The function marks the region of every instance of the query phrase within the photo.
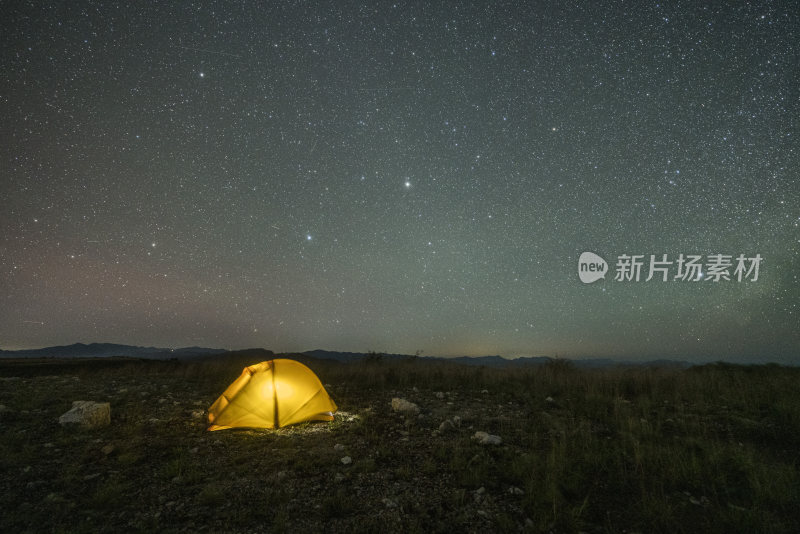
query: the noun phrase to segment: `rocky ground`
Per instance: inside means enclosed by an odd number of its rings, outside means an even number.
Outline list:
[[[640,408],[636,398],[611,397],[594,416],[555,388],[520,395],[519,385],[497,380],[473,380],[459,388],[444,380],[419,380],[420,386],[362,376],[347,380],[347,371],[336,370],[320,375],[340,409],[333,422],[304,424],[286,429],[206,431],[206,409],[240,371],[189,372],[185,369],[128,366],[112,371],[0,377],[0,457],[3,509],[0,532],[85,532],[154,531],[195,532],[355,532],[519,532],[581,532],[664,531],[681,522],[693,522],[682,531],[722,531],[737,521],[778,532],[800,526],[792,514],[791,501],[800,495],[800,477],[783,473],[779,491],[790,493],[782,498],[752,488],[754,476],[775,481],[775,474],[797,465],[796,428],[773,428],[798,422],[721,413],[721,406],[710,416],[707,405],[676,404],[674,394]],[[58,419],[77,399],[111,403],[111,423],[94,430],[60,426]],[[710,468],[686,466],[666,476],[649,473],[676,459],[713,462]],[[760,462],[753,447],[770,434],[789,441],[769,449],[769,462]],[[726,465],[724,480],[703,481],[705,469],[717,470]],[[657,444],[667,438],[681,442],[665,452]]]

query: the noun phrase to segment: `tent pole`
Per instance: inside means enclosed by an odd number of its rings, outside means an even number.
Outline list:
[[[274,425],[276,429],[280,427],[279,422],[278,415],[278,400],[276,388],[275,383],[275,378],[276,366],[274,361],[271,362],[272,370],[271,377],[272,381],[273,397],[273,403],[274,411],[273,415],[274,419]]]

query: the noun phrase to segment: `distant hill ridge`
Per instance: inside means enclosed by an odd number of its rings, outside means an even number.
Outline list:
[[[469,365],[499,368],[519,368],[544,365],[559,360],[548,356],[522,357],[511,359],[496,355],[490,356],[477,356],[443,357],[429,356],[419,357],[428,360],[441,360]],[[560,359],[580,368],[593,368],[612,367],[621,365],[644,366],[677,367],[686,368],[693,366],[691,362],[664,359],[640,362],[617,360],[604,358],[600,359]],[[383,359],[390,360],[415,358],[414,355],[367,353],[340,352],[318,349],[302,353],[319,359],[329,359],[342,362],[363,361],[373,359]]]
[[[198,347],[189,347],[174,349],[166,348],[134,346],[110,343],[94,343],[88,344],[76,343],[71,345],[12,351],[0,350],[0,357],[27,358],[75,358],[123,356],[156,359],[186,358],[215,355],[228,352],[227,350]]]
[[[174,349],[154,347],[146,347],[109,343],[77,343],[70,345],[12,351],[0,350],[0,358],[86,358],[131,357],[162,360],[167,359],[179,359],[184,360],[224,355],[250,355],[267,358],[273,355],[271,351],[264,349],[229,350],[194,346]],[[546,356],[524,357],[510,359],[497,355],[474,357],[443,357],[427,356],[419,357],[427,361],[438,360],[453,362],[468,365],[498,368],[519,368],[543,365],[557,360]],[[393,361],[416,358],[412,355],[372,353],[341,352],[317,349],[300,353],[304,356],[347,363],[366,361]],[[675,367],[685,368],[694,365],[686,361],[660,360],[639,362],[605,359],[564,360],[579,368],[595,368],[612,367],[621,365]]]

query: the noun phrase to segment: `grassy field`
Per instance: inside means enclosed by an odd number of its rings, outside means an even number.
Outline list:
[[[0,362],[0,491],[2,532],[329,532],[746,532],[787,533],[800,531],[800,369],[774,366],[741,367],[718,364],[687,369],[636,369],[578,370],[563,361],[525,371],[478,368],[424,360],[346,364],[307,360],[340,408],[334,421],[279,429],[206,432],[206,409],[251,360],[244,357],[198,363],[117,361],[94,362]],[[76,399],[111,403],[112,425],[93,431],[60,428],[57,419]],[[393,396],[419,404],[421,415],[408,418],[391,410]],[[502,437],[501,445],[482,445],[472,438],[477,430]]]

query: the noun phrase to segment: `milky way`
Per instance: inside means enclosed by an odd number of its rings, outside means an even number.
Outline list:
[[[800,362],[800,195],[798,133],[800,23],[795,3],[597,2],[490,3],[469,7],[448,2],[283,4],[217,2],[113,3],[5,3],[2,24],[0,229],[0,347],[8,349],[93,341],[163,346],[264,347],[279,351],[315,349],[458,355],[482,354],[786,362]],[[588,284],[579,279],[578,257],[592,251],[609,264],[605,277]],[[642,256],[641,278],[615,277],[621,256]],[[699,255],[700,277],[679,277],[678,258]],[[737,258],[761,257],[758,274],[736,273]],[[707,276],[715,255],[731,263],[724,276]],[[669,266],[648,280],[651,257]]]

